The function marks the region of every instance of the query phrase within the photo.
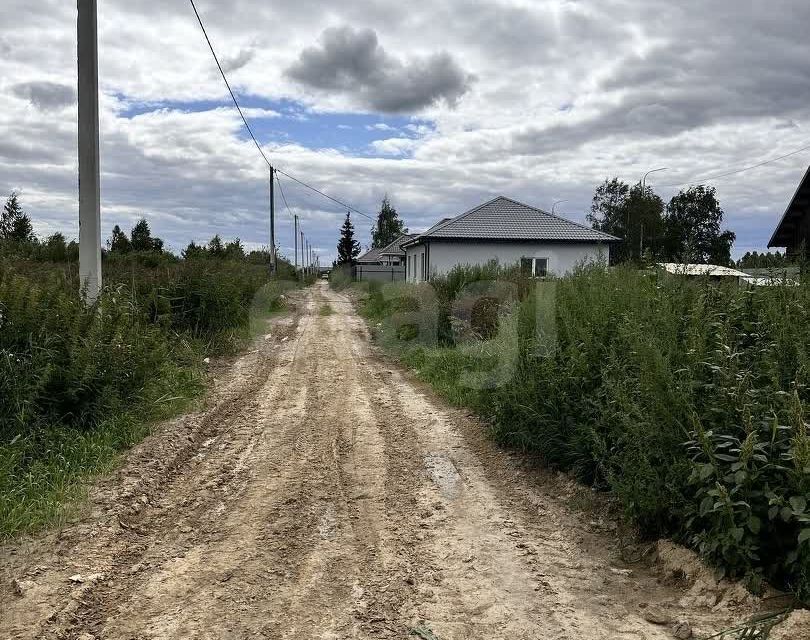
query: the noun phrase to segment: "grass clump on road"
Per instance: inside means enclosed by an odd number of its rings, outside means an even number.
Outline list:
[[[627,516],[646,537],[671,536],[695,549],[729,576],[744,577],[755,588],[764,578],[810,599],[810,437],[807,418],[810,403],[810,285],[764,287],[748,290],[701,281],[690,282],[627,269],[588,268],[563,279],[533,282],[494,267],[457,270],[428,284],[370,288],[364,299],[363,311],[378,327],[379,338],[452,402],[474,408],[491,421],[494,436],[504,445],[538,453],[552,467],[567,470],[594,487],[611,491],[619,500]]]
[[[333,314],[334,312],[333,308],[327,303],[322,305],[321,306],[319,310],[319,315],[322,316],[329,316]]]

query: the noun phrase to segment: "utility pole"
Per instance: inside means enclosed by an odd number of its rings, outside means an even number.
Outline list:
[[[662,171],[668,169],[665,167],[661,167],[646,172],[643,176],[641,185],[642,187],[642,199],[646,199],[646,180],[647,176],[651,173]],[[643,219],[640,224],[639,252],[639,260],[641,260],[643,255],[643,236],[644,230]]]
[[[275,224],[274,188],[275,170],[271,165],[270,170],[270,234],[271,256],[271,270],[273,274],[277,274],[276,246],[275,239]]]
[[[79,271],[80,290],[84,292],[85,300],[89,305],[96,301],[102,286],[101,263],[99,120],[98,91],[97,0],[77,0],[78,127],[79,203]]]
[[[295,274],[297,279],[298,269],[298,216],[296,213],[294,216],[294,234],[295,256]]]
[[[304,236],[303,231],[299,230],[301,245],[301,251],[302,279],[305,275],[304,268]]]

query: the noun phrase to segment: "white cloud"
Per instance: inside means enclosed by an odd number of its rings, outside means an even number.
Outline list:
[[[378,122],[370,125],[366,125],[365,129],[369,130],[386,131],[384,132],[396,131],[397,129],[387,124],[382,122]]]
[[[416,140],[409,138],[391,138],[387,139],[372,141],[371,146],[377,152],[385,155],[398,156],[406,155],[414,149],[418,143]]]
[[[500,192],[542,207],[566,198],[565,212],[583,221],[594,187],[609,175],[635,182],[650,167],[670,167],[649,179],[668,198],[675,189],[667,185],[770,158],[807,144],[810,46],[804,32],[810,6],[799,0],[785,0],[779,7],[730,1],[602,0],[468,3],[461,0],[413,0],[407,4],[361,0],[328,7],[317,0],[236,0],[229,4],[200,0],[202,14],[237,92],[245,98],[249,119],[273,119],[274,138],[265,149],[278,166],[371,214],[387,191],[410,228],[418,229]],[[229,105],[197,112],[173,106],[128,118],[129,109],[153,109],[166,103],[212,101],[227,105],[228,96],[188,5],[154,0],[110,0],[99,7],[104,229],[148,214],[156,232],[175,246],[219,234],[261,244],[267,240],[267,171]],[[75,2],[4,0],[0,16],[0,192],[19,188],[39,232],[76,232]],[[357,112],[357,98],[347,89],[323,92],[304,89],[284,74],[328,27],[372,29],[388,55],[405,65],[445,50],[462,71],[476,76],[453,109],[440,100],[425,108],[402,132],[372,144],[376,157],[353,156],[338,149],[309,149],[296,142],[299,129],[284,130],[289,118],[317,129],[320,113]],[[763,247],[810,159],[810,152],[715,182],[723,207],[743,249]],[[285,195],[315,244],[333,247],[344,212],[342,208],[286,180]],[[280,202],[278,238],[291,247],[291,224]],[[353,215],[361,234],[367,234],[368,220]],[[255,106],[256,101],[285,101],[273,109]],[[284,24],[284,38],[277,38],[271,26]],[[370,98],[361,105],[365,112],[375,111]]]

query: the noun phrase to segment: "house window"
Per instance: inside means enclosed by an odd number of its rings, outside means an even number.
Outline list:
[[[522,275],[530,277],[546,277],[548,273],[548,258],[525,258],[521,258],[521,271]]]
[[[546,277],[548,272],[548,258],[534,258],[534,277]]]

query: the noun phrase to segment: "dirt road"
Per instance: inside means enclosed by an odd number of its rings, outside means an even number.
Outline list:
[[[347,299],[320,284],[301,295],[296,315],[274,325],[256,348],[219,375],[206,409],[169,423],[128,454],[125,464],[92,491],[86,512],[60,530],[0,550],[0,638],[302,638],[406,638],[415,627],[440,639],[672,639],[669,626],[646,621],[653,607],[697,625],[728,623],[718,615],[682,609],[678,587],[663,585],[648,568],[618,565],[614,532],[569,509],[564,479],[526,469],[519,459],[494,448],[474,420],[445,406],[376,353]],[[329,316],[318,313],[327,301],[335,311]]]

